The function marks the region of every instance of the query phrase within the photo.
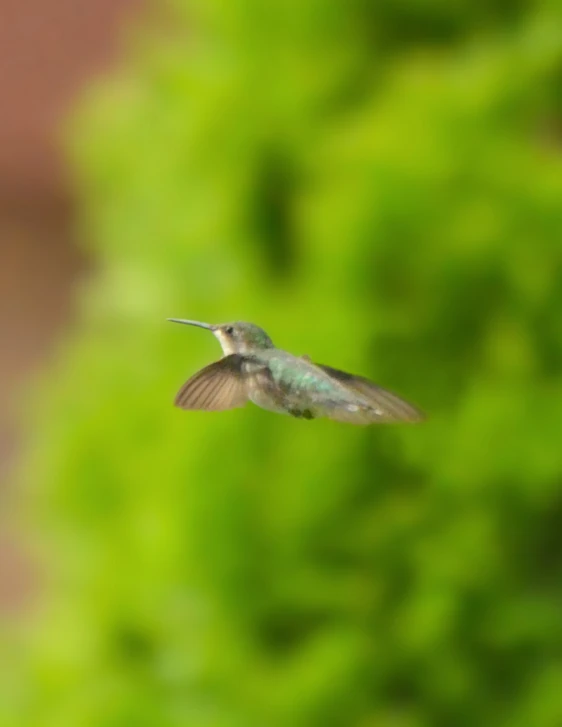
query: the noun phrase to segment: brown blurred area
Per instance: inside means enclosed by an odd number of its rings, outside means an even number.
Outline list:
[[[92,79],[118,62],[121,33],[124,23],[140,10],[141,0],[0,0],[0,247],[0,331],[2,335],[0,363],[0,493],[4,489],[18,450],[18,409],[25,396],[26,384],[48,360],[61,332],[72,320],[73,289],[76,283],[89,269],[89,262],[81,252],[74,225],[74,195],[65,166],[60,141],[60,126],[77,98]],[[0,611],[16,609],[25,601],[29,583],[26,562],[13,538],[5,531],[8,523],[4,522],[0,536]]]
[[[0,0],[0,96],[2,100],[0,118],[0,328],[2,334],[2,354],[0,358],[0,481],[5,478],[17,445],[17,408],[26,382],[47,358],[59,332],[71,320],[73,284],[89,267],[75,238],[73,218],[74,202],[60,147],[60,124],[88,82],[118,61],[122,26],[140,8],[141,0]]]

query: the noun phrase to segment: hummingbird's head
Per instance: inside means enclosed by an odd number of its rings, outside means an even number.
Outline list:
[[[247,354],[257,350],[272,348],[273,343],[265,331],[259,327],[251,323],[245,322],[235,322],[220,324],[209,324],[196,321],[179,319],[167,319],[173,322],[200,327],[211,331],[220,343],[225,356],[234,353]]]

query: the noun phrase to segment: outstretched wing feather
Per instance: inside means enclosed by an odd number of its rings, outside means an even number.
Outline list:
[[[243,406],[248,400],[242,367],[242,357],[237,354],[231,354],[203,368],[188,380],[179,391],[175,399],[175,405],[183,409],[192,410],[220,411]]]
[[[353,404],[336,408],[328,414],[330,418],[350,423],[361,424],[392,422],[416,422],[425,419],[424,414],[416,407],[395,394],[364,378],[325,365],[315,364],[320,368],[362,398],[366,404],[357,404],[357,411]]]

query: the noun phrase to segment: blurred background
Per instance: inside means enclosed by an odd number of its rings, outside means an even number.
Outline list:
[[[204,0],[34,1],[1,1],[0,287],[3,342],[0,366],[0,723],[1,727],[558,727],[562,722],[562,12],[558,0]],[[185,378],[221,353],[212,335],[165,324],[168,315],[209,321],[250,320],[265,328],[279,347],[370,377],[418,404],[430,417],[422,426],[357,428],[328,421],[297,421],[251,407],[217,414],[181,412],[171,404]]]

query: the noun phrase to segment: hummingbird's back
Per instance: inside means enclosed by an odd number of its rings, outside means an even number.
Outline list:
[[[313,363],[307,360],[278,349],[271,349],[262,352],[247,364],[247,382],[249,398],[257,405],[268,410],[311,419],[326,415],[335,408],[345,406],[353,406],[355,402],[354,395],[339,382]]]

